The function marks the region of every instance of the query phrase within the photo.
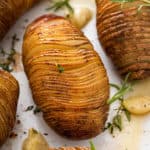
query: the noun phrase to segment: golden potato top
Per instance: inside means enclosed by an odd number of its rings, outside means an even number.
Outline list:
[[[50,126],[54,128],[57,132],[69,138],[77,139],[81,139],[90,138],[99,134],[102,130],[107,117],[108,107],[106,103],[109,93],[109,89],[108,80],[105,69],[98,55],[94,50],[88,39],[84,36],[82,32],[74,26],[67,20],[62,17],[51,15],[46,15],[39,18],[31,24],[29,26],[26,31],[24,38],[23,49],[23,61],[26,73],[27,73],[35,102],[40,107],[44,114],[44,118]]]

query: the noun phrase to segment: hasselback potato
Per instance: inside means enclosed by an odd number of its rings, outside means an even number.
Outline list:
[[[35,3],[39,0],[0,0],[0,41],[3,38],[9,29],[20,16],[29,8]]]
[[[132,2],[127,2],[123,3],[113,2],[110,0],[97,0],[97,26],[99,37],[100,40],[103,46],[107,53],[112,59],[112,60],[119,71],[121,75],[125,75],[130,72],[131,72],[131,79],[142,79],[146,78],[150,76],[150,7],[145,3],[141,0],[136,0]]]
[[[109,93],[109,88],[107,75],[103,65],[97,53],[94,51],[92,46],[88,40],[79,29],[74,26],[67,20],[62,17],[51,15],[46,15],[39,18],[31,24],[27,28],[24,38],[23,49],[23,64],[29,80],[33,95],[33,99],[34,99],[37,105],[43,112],[44,118],[48,124],[60,134],[66,137],[74,139],[84,139],[89,138],[95,136],[101,132],[107,117],[108,106],[106,103]]]
[[[18,83],[14,78],[12,75],[7,72],[0,70],[0,146],[2,145],[9,135],[15,123],[16,114],[17,100],[18,102],[19,88]]]

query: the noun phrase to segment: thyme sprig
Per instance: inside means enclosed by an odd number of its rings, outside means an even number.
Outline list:
[[[143,7],[150,7],[150,0],[139,0],[141,1],[145,3],[146,4],[142,4],[138,6],[137,11],[139,13],[140,13]],[[136,0],[112,0],[112,2],[117,2],[121,4],[121,8],[123,8],[123,4],[129,2],[133,2]]]
[[[107,128],[112,135],[114,133],[114,129],[119,129],[117,130],[122,131],[123,127],[123,126],[122,116],[123,112],[129,122],[131,121],[131,115],[129,111],[125,109],[125,107],[123,105],[123,101],[121,101],[120,104],[119,108],[115,110],[117,110],[117,111],[116,115],[113,117],[112,122],[108,122],[105,128],[103,129],[106,130],[107,130]]]
[[[57,63],[57,68],[59,72],[59,73],[63,73],[65,69],[64,68],[62,65],[58,64]]]
[[[11,65],[15,64],[15,61],[14,56],[16,53],[17,52],[13,49],[9,52],[11,53],[4,52],[6,51],[2,48],[1,47],[0,54],[2,54],[3,58],[3,61],[0,62],[0,69],[1,67],[4,71],[5,70],[9,72],[12,72],[13,70],[11,66]]]
[[[29,106],[28,106],[25,111],[28,112],[26,111],[30,111],[35,107],[33,105]]]
[[[88,142],[90,143],[90,150],[96,150],[96,149],[92,141]]]
[[[139,6],[137,11],[139,12],[137,13],[140,13],[143,7],[150,7],[150,1],[149,4],[143,4]]]
[[[41,111],[42,110],[38,107],[36,107],[33,111],[34,114],[40,113]]]
[[[16,41],[17,42],[20,40],[17,36],[17,34],[15,34],[12,36],[11,49],[14,50],[15,50]]]
[[[130,74],[130,73],[126,75],[128,76],[126,76],[124,81],[123,82],[121,87],[117,86],[119,85],[114,84],[110,84],[110,86],[115,87],[118,91],[111,97],[113,98],[108,99],[107,104],[111,104],[116,101],[119,100],[123,100],[123,96],[129,91],[130,91],[132,86],[130,86],[132,85],[128,83],[128,79],[129,79]]]
[[[124,4],[125,3],[130,2],[134,2],[136,0],[112,0],[112,2],[116,2],[121,4],[121,8],[123,8]]]
[[[15,62],[14,55],[16,54],[15,45],[18,40],[19,42],[19,37],[18,39],[16,34],[15,34],[12,36],[11,49],[9,53],[7,51],[2,48],[0,48],[0,54],[2,55],[2,59],[0,63],[0,69],[1,67],[4,71],[5,70],[9,72],[12,72],[13,71],[12,66],[13,64],[14,66]]]
[[[136,0],[134,0],[112,0],[112,2],[119,2],[119,3],[132,2]]]
[[[131,74],[132,73],[128,73],[126,76],[124,81],[123,81],[121,86],[120,86],[116,84],[111,84],[109,85],[117,90],[117,91],[112,98],[111,98],[106,102],[109,104],[111,104],[115,102],[115,101],[119,101],[119,108],[115,109],[117,110],[116,114],[113,118],[111,122],[108,122],[105,128],[104,127],[105,131],[107,128],[112,135],[114,131],[114,129],[119,129],[117,130],[122,131],[123,125],[122,120],[122,116],[123,112],[129,122],[131,120],[131,116],[129,111],[127,110],[126,109],[123,104],[124,96],[130,89],[131,91],[132,86],[129,82],[128,84],[128,80]]]
[[[63,8],[64,7],[66,7],[71,14],[74,13],[74,9],[72,7],[69,2],[71,0],[61,0],[57,1],[54,1],[54,4],[50,7],[45,10],[52,10],[57,11]]]
[[[150,0],[140,0],[146,3],[149,3],[150,5]]]

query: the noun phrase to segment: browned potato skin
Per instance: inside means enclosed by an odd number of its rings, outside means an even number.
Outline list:
[[[39,0],[0,0],[0,40],[2,40],[2,39],[10,28],[21,15],[35,3]]]
[[[0,147],[3,144],[9,135],[14,126],[15,122],[16,114],[16,110],[18,98],[19,92],[19,87],[18,83],[12,75],[7,72],[0,70]]]
[[[132,2],[126,3],[124,3],[122,9],[120,3],[116,3],[111,1],[112,0],[97,0],[97,26],[99,37],[99,38],[107,53],[112,59],[115,65],[119,71],[121,75],[125,75],[130,72],[132,73],[131,78],[132,79],[142,79],[146,78],[150,76],[150,7],[143,7],[140,13],[138,13],[137,9],[140,4],[144,4],[145,3],[138,0],[131,3]]]
[[[106,103],[109,93],[109,89],[108,80],[105,69],[98,55],[94,50],[92,46],[88,40],[79,29],[74,26],[67,20],[62,17],[51,15],[46,15],[39,18],[31,24],[27,29],[24,37],[23,50],[23,64],[29,80],[35,102],[40,107],[43,112],[44,118],[48,124],[60,134],[66,137],[74,139],[85,139],[93,137],[97,135],[102,131],[105,122],[107,118],[108,106]],[[57,64],[62,65],[65,70],[62,74],[58,71]]]

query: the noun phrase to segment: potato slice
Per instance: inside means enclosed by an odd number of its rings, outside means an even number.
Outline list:
[[[140,115],[146,114],[146,113],[150,112],[150,97],[148,96],[133,96],[135,97],[130,97],[125,100],[124,100],[123,104],[128,111],[133,114]]]

